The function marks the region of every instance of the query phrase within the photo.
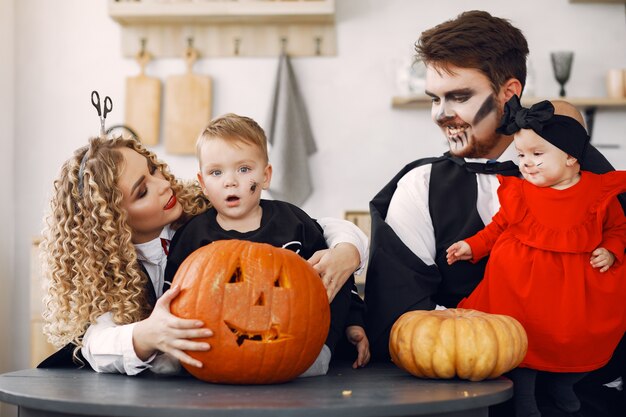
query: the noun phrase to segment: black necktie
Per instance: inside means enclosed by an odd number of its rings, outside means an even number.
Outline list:
[[[498,174],[506,176],[519,176],[520,172],[518,166],[514,162],[509,160],[504,162],[490,161],[486,163],[469,162],[465,162],[464,166],[465,166],[468,171],[473,173],[490,174]]]

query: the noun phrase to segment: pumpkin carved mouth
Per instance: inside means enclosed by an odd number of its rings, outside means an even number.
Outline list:
[[[247,340],[254,342],[270,343],[288,339],[289,335],[281,335],[279,329],[279,325],[275,323],[272,323],[269,329],[261,332],[249,331],[235,325],[227,321],[223,321],[236,338],[236,343],[240,346]]]

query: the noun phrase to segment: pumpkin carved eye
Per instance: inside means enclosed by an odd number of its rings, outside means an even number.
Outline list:
[[[282,265],[281,267],[273,285],[274,287],[283,288],[291,288],[291,284],[289,279],[284,272]]]
[[[228,282],[229,283],[238,283],[243,282],[243,276],[240,265],[238,264],[232,274]]]
[[[261,292],[259,296],[255,302],[254,305],[257,306],[264,306],[265,304],[265,297],[263,292]]]

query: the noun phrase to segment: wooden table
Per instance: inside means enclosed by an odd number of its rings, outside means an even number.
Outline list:
[[[193,417],[197,416],[226,417],[244,416],[260,417],[313,416],[336,417],[423,416],[470,417],[487,416],[488,406],[505,401],[512,396],[512,382],[505,378],[481,382],[420,380],[389,364],[371,364],[362,369],[352,370],[347,363],[331,367],[327,376],[297,379],[286,384],[257,386],[241,386],[208,384],[188,376],[165,377],[147,373],[137,376],[101,374],[86,370],[28,369],[0,375],[0,401],[17,405],[20,417],[98,416]]]

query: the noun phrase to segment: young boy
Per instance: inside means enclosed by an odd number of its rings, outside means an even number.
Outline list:
[[[178,268],[187,256],[200,247],[217,240],[238,239],[266,243],[292,250],[307,260],[317,251],[327,248],[321,227],[301,209],[286,202],[261,199],[261,190],[269,188],[273,167],[268,163],[267,141],[263,130],[253,119],[232,114],[227,114],[211,121],[200,136],[197,143],[197,153],[200,171],[197,176],[203,191],[213,207],[204,213],[193,218],[186,224],[178,229],[171,243],[165,275],[165,282],[171,282]],[[341,339],[348,320],[353,296],[354,280],[352,275],[339,291],[331,303],[331,324],[327,340],[315,363],[302,376],[326,375],[334,347]],[[363,305],[359,298],[355,302],[357,314]],[[356,326],[349,326],[345,331],[350,335]]]

